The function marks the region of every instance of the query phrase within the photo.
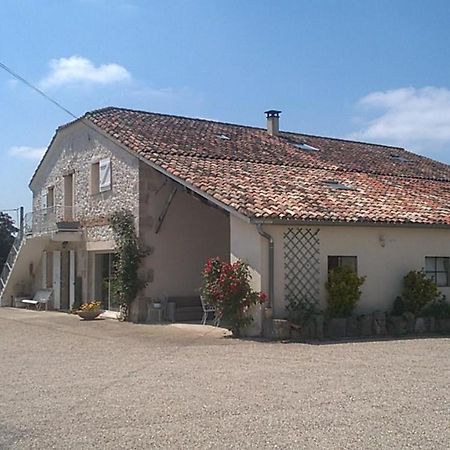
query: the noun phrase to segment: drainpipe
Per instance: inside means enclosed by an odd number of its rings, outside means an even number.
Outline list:
[[[269,245],[269,298],[268,307],[273,309],[274,293],[274,241],[272,236],[266,232],[262,230],[262,225],[260,223],[256,225],[258,233],[268,241]]]

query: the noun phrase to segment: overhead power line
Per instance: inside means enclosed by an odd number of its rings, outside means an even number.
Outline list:
[[[35,91],[62,110],[73,118],[78,120],[78,117],[69,110],[63,106],[40,89],[15,72],[6,65],[0,61],[0,67],[11,75],[15,78],[23,83]]]
[[[64,112],[73,118],[73,119],[78,120],[88,128],[96,132],[98,132],[94,125],[89,122],[83,117],[79,117],[73,113],[68,109],[52,98],[43,91],[24,78],[20,75],[15,72],[4,63],[0,62],[0,68],[4,70],[18,80],[23,83],[28,87],[36,92],[49,101]],[[113,142],[114,142],[110,137],[106,135],[106,138]]]

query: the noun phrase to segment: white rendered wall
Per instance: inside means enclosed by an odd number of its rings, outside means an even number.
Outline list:
[[[248,262],[252,278],[251,283],[252,288],[256,291],[261,291],[268,293],[268,242],[259,234],[255,225],[247,223],[240,219],[230,215],[230,247],[231,263],[239,259]],[[253,314],[254,320],[252,324],[246,332],[250,336],[257,336],[261,334],[262,330],[262,308],[259,306],[254,309]]]
[[[391,227],[345,226],[322,226],[319,233],[320,245],[320,299],[322,306],[326,306],[326,294],[325,283],[327,279],[328,261],[328,255],[349,256],[357,256],[358,266],[358,274],[367,277],[362,289],[362,295],[356,312],[363,313],[379,310],[384,311],[390,310],[395,297],[401,294],[402,282],[403,277],[411,270],[419,270],[424,267],[426,256],[445,256],[450,257],[450,230],[434,228]],[[285,226],[270,225],[263,228],[275,238],[275,314],[280,315],[285,315],[284,288],[284,262],[283,233],[289,228]],[[450,299],[450,287],[445,287],[440,290]],[[314,229],[319,227],[308,227]]]

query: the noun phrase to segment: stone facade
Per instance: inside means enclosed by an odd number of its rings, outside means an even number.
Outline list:
[[[125,151],[101,135],[81,124],[73,124],[68,129],[60,131],[61,135],[56,138],[52,150],[40,170],[39,176],[32,184],[33,198],[33,211],[38,211],[42,209],[43,197],[49,187],[54,187],[54,202],[56,207],[63,205],[64,197],[64,175],[73,174],[74,183],[73,202],[75,207],[74,214],[74,220],[80,221],[86,234],[86,241],[112,241],[112,235],[107,223],[107,216],[113,211],[125,208],[131,210],[137,218],[138,213],[139,163],[138,159]],[[99,193],[91,194],[91,165],[104,158],[111,158],[112,178],[111,190]]]

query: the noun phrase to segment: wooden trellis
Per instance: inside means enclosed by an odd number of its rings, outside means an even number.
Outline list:
[[[284,234],[284,257],[285,279],[285,299],[300,299],[311,304],[317,304],[319,301],[320,289],[320,252],[319,229],[315,230],[307,228],[289,228]]]

